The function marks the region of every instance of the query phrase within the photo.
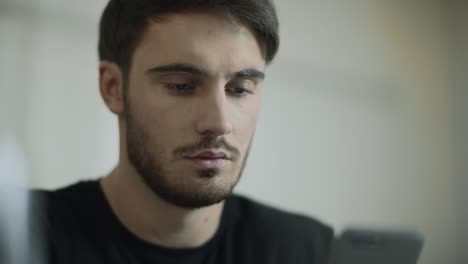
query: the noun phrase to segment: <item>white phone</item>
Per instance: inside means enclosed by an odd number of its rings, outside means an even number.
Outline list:
[[[423,237],[419,232],[413,231],[397,231],[366,229],[348,229],[343,232],[339,238],[335,240],[332,250],[330,260],[330,264],[417,264],[418,259],[422,250],[423,244]]]

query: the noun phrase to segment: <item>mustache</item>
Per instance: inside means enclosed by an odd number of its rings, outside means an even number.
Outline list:
[[[235,147],[227,142],[223,137],[218,138],[208,137],[204,137],[199,143],[190,145],[182,146],[174,150],[175,157],[181,157],[189,155],[198,152],[208,149],[223,150],[227,152],[232,160],[235,161],[240,157],[240,151]]]

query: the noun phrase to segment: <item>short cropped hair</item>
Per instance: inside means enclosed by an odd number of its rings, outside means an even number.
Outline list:
[[[100,61],[110,61],[116,63],[126,75],[130,68],[132,55],[141,41],[144,33],[150,21],[169,14],[194,11],[214,11],[219,10],[234,18],[244,26],[251,30],[259,43],[265,60],[267,64],[273,60],[277,52],[279,45],[279,35],[278,31],[279,25],[275,8],[271,0],[110,0],[105,8],[100,21],[98,52]]]

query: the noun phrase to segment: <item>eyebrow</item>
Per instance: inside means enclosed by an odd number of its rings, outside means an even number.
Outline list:
[[[200,76],[205,76],[205,77],[210,75],[209,71],[199,67],[193,65],[187,64],[175,63],[177,64],[172,64],[159,66],[151,68],[146,71],[146,74],[159,73],[183,73]],[[246,78],[265,79],[265,73],[259,70],[251,68],[252,69],[247,69],[236,72],[228,75],[228,77],[233,78]]]
[[[265,79],[265,73],[261,71],[254,69],[248,69],[244,70],[234,73],[232,76],[236,78],[250,78],[261,79],[261,80]]]

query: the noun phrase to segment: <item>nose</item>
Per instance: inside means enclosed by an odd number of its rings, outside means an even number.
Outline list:
[[[202,135],[207,136],[220,137],[228,134],[232,132],[232,127],[229,108],[229,102],[227,97],[223,89],[212,89],[216,91],[214,91],[205,93],[199,103],[196,111],[199,111],[198,120],[197,118],[196,126],[197,132]]]

